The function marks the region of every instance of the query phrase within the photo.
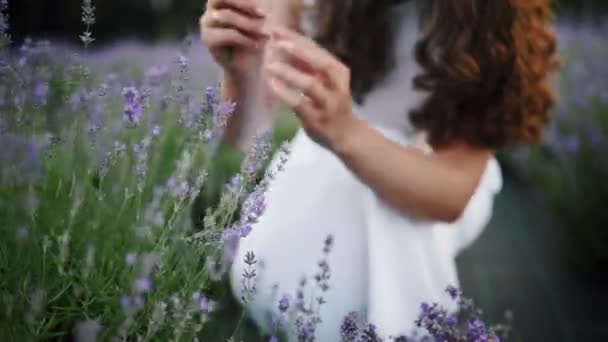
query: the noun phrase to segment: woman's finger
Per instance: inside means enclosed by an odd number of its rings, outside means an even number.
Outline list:
[[[269,34],[264,29],[264,20],[259,18],[252,18],[230,9],[220,9],[211,11],[208,15],[209,21],[207,27],[228,28],[232,28],[240,31],[246,34],[264,38],[268,38]]]
[[[328,91],[317,78],[309,74],[303,72],[283,62],[276,61],[267,66],[267,70],[271,76],[280,80],[288,87],[294,89],[298,89],[320,107],[323,108],[327,102],[329,96]]]
[[[337,70],[340,66],[333,56],[319,47],[300,42],[302,41],[286,40],[280,40],[275,45],[278,49],[284,53],[290,58],[298,60],[299,62],[307,64],[311,68],[324,76],[324,80],[330,87],[335,88],[340,86],[341,79],[337,77]]]
[[[293,90],[281,80],[270,76],[268,80],[270,89],[273,95],[294,111],[294,112],[305,126],[310,126],[318,114],[318,112],[310,100],[303,94]]]
[[[235,29],[229,28],[206,28],[207,31],[204,36],[206,45],[212,47],[229,47],[238,46],[255,50],[259,49],[261,47],[259,40],[250,37]]]
[[[207,4],[207,9],[223,9],[227,8],[236,10],[243,13],[259,18],[263,18],[266,16],[264,11],[257,5],[255,1],[249,0],[209,0]]]

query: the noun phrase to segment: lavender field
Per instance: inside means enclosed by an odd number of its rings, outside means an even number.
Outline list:
[[[289,139],[298,127],[289,113],[283,113],[274,131],[259,138],[243,162],[217,144],[234,104],[220,102],[216,85],[219,72],[195,34],[182,42],[153,44],[130,40],[97,46],[94,37],[94,12],[85,0],[81,44],[29,40],[17,46],[8,44],[9,18],[2,14],[0,22],[0,182],[0,304],[0,341],[43,340],[109,341],[142,340],[260,341],[241,312],[232,308],[223,280],[231,251],[264,211],[267,182],[289,161]],[[608,196],[608,102],[608,20],[563,18],[556,23],[562,67],[555,80],[560,99],[544,143],[534,148],[515,148],[500,154],[505,176],[505,188],[497,201],[494,219],[482,237],[458,259],[464,293],[485,311],[480,315],[456,289],[448,289],[466,314],[466,318],[451,316],[431,305],[422,305],[419,323],[432,338],[449,341],[496,341],[507,338],[516,341],[576,341],[608,339],[606,307],[608,303],[608,212],[604,209]],[[299,340],[314,341],[314,321],[294,303],[281,299],[282,313],[297,315],[308,332]],[[352,321],[344,341],[381,341],[370,326]],[[243,301],[250,299],[258,260],[248,255],[249,272],[244,276]],[[207,210],[194,225],[192,207],[200,197],[208,201]],[[273,152],[282,154],[282,163],[262,176]],[[0,0],[0,8],[6,15],[6,0]],[[506,321],[513,327],[491,324]]]

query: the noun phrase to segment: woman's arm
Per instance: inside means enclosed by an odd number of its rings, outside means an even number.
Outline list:
[[[388,139],[355,116],[352,111],[352,97],[350,93],[350,69],[308,38],[287,30],[276,29],[273,33],[276,42],[271,46],[288,54],[292,59],[267,66],[270,76],[270,88],[276,96],[294,110],[303,127],[312,138],[336,154],[358,177],[392,206],[423,218],[444,221],[454,221],[460,217],[476,188],[486,164],[492,153],[487,149],[479,149],[460,144],[456,144],[427,155],[414,147],[405,147]],[[292,89],[300,89],[301,93],[296,92]]]
[[[448,222],[456,221],[461,215],[477,187],[488,160],[492,154],[490,150],[473,148],[463,145],[456,145],[427,154],[423,153],[421,149],[403,146],[388,139],[362,121],[355,119],[352,124],[347,126],[341,140],[333,143],[332,149],[355,174],[389,204],[419,217]]]
[[[221,94],[223,100],[236,102],[237,106],[233,115],[229,118],[222,143],[242,149],[247,149],[255,136],[260,133],[266,131],[272,127],[276,115],[274,106],[267,100],[263,80],[263,71],[259,68],[265,63],[263,59],[268,57],[268,52],[265,48],[260,55],[241,55],[232,57],[241,59],[253,69],[245,77],[237,78],[224,71],[221,81]],[[268,30],[272,27],[281,26],[296,30],[299,30],[299,7],[296,1],[274,0],[254,0],[265,13],[266,26]]]

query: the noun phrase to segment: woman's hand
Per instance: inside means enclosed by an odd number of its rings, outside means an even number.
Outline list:
[[[207,46],[212,56],[224,69],[228,76],[238,81],[242,81],[249,71],[253,69],[256,62],[260,59],[264,45],[268,37],[264,27],[265,19],[265,13],[251,0],[208,0],[205,12],[200,21],[200,26],[203,43]]]
[[[274,28],[272,32],[272,39],[271,48],[278,50],[278,54],[285,57],[281,59],[273,61],[267,64],[266,69],[268,76],[269,87],[274,95],[292,109],[300,120],[303,127],[312,138],[323,146],[335,151],[352,132],[352,128],[356,127],[360,122],[352,113],[352,98],[350,90],[350,70],[330,53],[317,45],[314,41],[295,32],[282,28]]]

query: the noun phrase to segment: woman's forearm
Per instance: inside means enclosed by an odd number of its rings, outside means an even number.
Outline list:
[[[491,151],[457,147],[427,155],[415,147],[405,147],[386,138],[378,131],[368,126],[365,122],[357,120],[349,130],[349,134],[337,145],[333,147],[334,151],[355,174],[389,204],[398,209],[422,218],[450,222],[459,218],[469,201],[477,186]]]
[[[221,80],[221,89],[222,99],[226,101],[232,101],[236,103],[235,111],[228,120],[222,142],[225,144],[247,151],[256,136],[272,128],[274,120],[274,107],[265,99],[265,95],[259,84],[262,82],[258,76],[252,75],[247,80],[237,81],[226,75]]]
[[[224,143],[234,147],[238,146],[242,135],[244,120],[243,116],[245,99],[245,94],[244,89],[239,89],[235,81],[228,76],[224,75],[221,81],[221,95],[223,101],[232,101],[236,103],[235,112],[229,117],[222,141]]]

